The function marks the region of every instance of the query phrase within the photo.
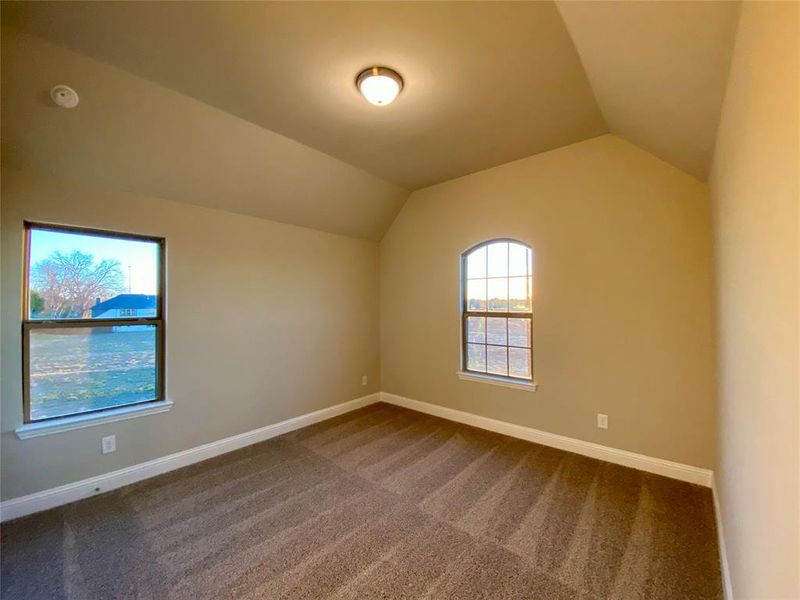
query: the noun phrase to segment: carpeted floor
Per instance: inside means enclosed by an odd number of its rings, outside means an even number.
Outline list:
[[[88,500],[5,524],[2,530],[2,597],[7,599],[112,598],[328,598],[332,599],[401,598],[517,598],[529,600],[620,599],[699,599],[722,598],[711,493],[708,489],[652,475],[442,420],[385,404],[377,404],[257,445]]]

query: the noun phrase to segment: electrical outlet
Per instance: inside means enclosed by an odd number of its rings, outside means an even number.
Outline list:
[[[103,454],[111,453],[116,451],[116,435],[110,435],[102,438],[101,445],[101,449]]]
[[[361,379],[361,382],[362,386],[366,386],[368,383],[368,379],[367,375],[363,375]]]
[[[607,415],[599,413],[597,415],[597,427],[603,429],[608,429],[608,415]]]

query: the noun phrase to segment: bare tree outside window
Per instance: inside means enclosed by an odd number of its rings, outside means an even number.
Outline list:
[[[54,252],[47,258],[34,264],[31,269],[31,297],[39,296],[40,300],[37,304],[31,301],[31,313],[33,317],[46,319],[81,318],[99,300],[105,300],[127,289],[119,260],[103,259],[96,262],[91,254],[75,250],[69,253]]]

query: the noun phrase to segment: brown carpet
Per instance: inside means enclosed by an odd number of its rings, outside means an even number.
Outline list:
[[[572,599],[706,599],[722,597],[712,502],[710,490],[457,424],[385,404],[377,404],[296,432],[119,490],[6,524],[2,531],[2,598],[115,598],[360,598],[515,598],[539,600]]]

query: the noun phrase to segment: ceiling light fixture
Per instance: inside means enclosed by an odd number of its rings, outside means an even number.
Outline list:
[[[367,101],[374,105],[383,106],[390,104],[397,96],[403,87],[403,78],[395,71],[386,67],[375,66],[361,72],[356,79],[356,83],[357,87]]]

